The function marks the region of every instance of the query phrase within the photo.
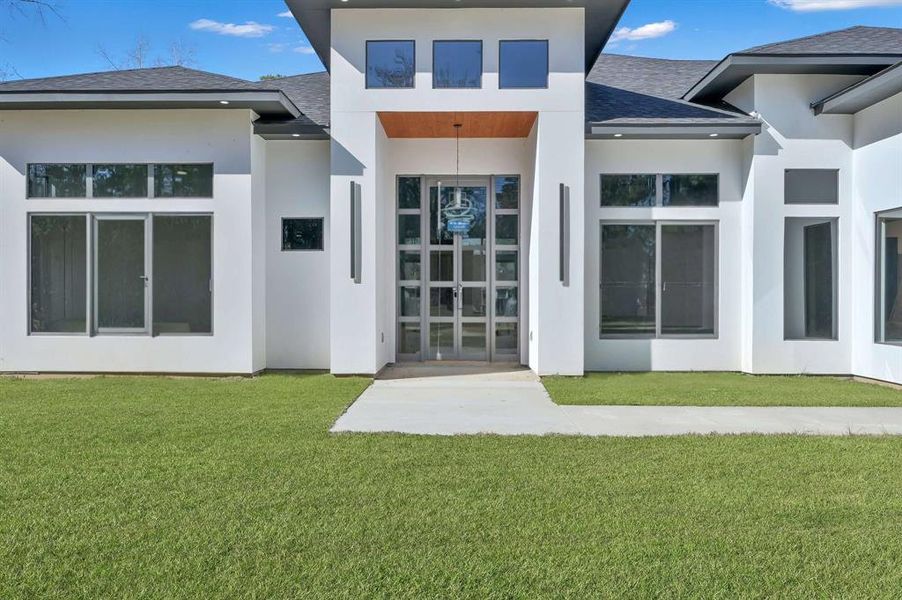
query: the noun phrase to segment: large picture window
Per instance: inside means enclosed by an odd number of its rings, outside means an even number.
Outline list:
[[[902,208],[878,216],[877,241],[878,266],[877,273],[877,341],[881,343],[902,344]]]
[[[366,87],[371,89],[390,88],[413,88],[415,77],[415,41],[384,40],[382,41],[367,41],[366,46]]]
[[[600,331],[601,337],[713,337],[717,335],[717,229],[714,223],[679,222],[601,223]]]
[[[191,334],[212,332],[212,218],[208,215],[30,215],[30,334],[59,334],[118,333]],[[152,297],[153,315],[148,314]]]
[[[836,310],[838,289],[836,276],[837,264],[837,239],[838,220],[834,218],[787,218],[785,223],[784,242],[784,337],[788,340],[835,340],[838,334]]]

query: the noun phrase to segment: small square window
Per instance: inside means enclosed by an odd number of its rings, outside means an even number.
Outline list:
[[[433,88],[482,88],[482,41],[434,41],[433,46]]]
[[[500,42],[499,51],[499,85],[501,89],[540,89],[548,87],[549,67],[549,45],[547,40],[510,40]]]
[[[282,251],[324,251],[324,218],[282,218]]]
[[[390,88],[413,88],[415,72],[415,41],[367,41],[366,46],[366,87],[371,89]]]

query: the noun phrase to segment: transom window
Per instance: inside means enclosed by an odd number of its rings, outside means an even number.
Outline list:
[[[433,45],[433,88],[481,88],[483,71],[483,53],[481,41],[435,41]]]
[[[682,222],[607,223],[601,224],[600,337],[717,337],[717,223]]]
[[[602,174],[601,178],[601,207],[716,207],[719,203],[719,176],[715,174]]]
[[[187,214],[31,214],[30,219],[30,334],[129,334],[182,335],[212,334],[212,216]]]
[[[524,89],[547,88],[549,75],[549,44],[547,40],[505,40],[500,42],[499,51],[499,86],[503,89]]]
[[[838,204],[839,198],[839,171],[835,169],[786,169],[784,176],[784,196],[785,204]]]
[[[127,163],[63,164],[36,163],[28,165],[27,198],[213,198],[213,164],[131,164]]]
[[[382,40],[378,41],[368,41],[366,45],[366,87],[371,89],[394,88],[413,88],[415,76],[415,42],[411,40],[407,41],[395,40]]]

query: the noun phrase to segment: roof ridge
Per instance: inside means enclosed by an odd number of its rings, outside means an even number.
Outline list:
[[[136,73],[152,71],[158,71],[170,69],[175,69],[228,79],[234,81],[248,84],[255,83],[250,81],[227,75],[179,65],[162,65],[160,66],[144,67],[125,69],[111,69],[99,71],[84,72],[62,75],[56,75],[44,77],[35,77],[11,80],[0,82],[0,86],[9,83],[34,82],[59,80],[64,79],[86,77],[121,74]]]

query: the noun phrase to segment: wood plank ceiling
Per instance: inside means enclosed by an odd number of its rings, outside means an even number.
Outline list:
[[[378,112],[379,117],[387,136],[391,138],[454,138],[456,134],[454,124],[462,124],[460,138],[526,138],[530,133],[537,118],[537,112],[505,112],[493,111],[491,112]]]

